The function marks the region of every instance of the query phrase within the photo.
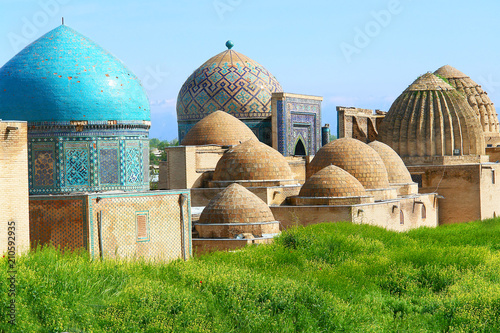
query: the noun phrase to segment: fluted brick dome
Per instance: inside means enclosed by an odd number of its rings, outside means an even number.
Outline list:
[[[420,157],[466,155],[484,155],[484,137],[480,122],[469,105],[465,96],[440,78],[431,73],[426,73],[420,77],[403,92],[392,105],[381,125],[379,131],[379,140],[388,145],[402,157]]]
[[[223,111],[217,111],[200,120],[187,134],[182,141],[181,144],[186,146],[193,145],[206,145],[213,144],[222,146],[237,145],[250,139],[257,139],[253,132],[243,122],[231,115]]]
[[[299,193],[299,197],[342,197],[365,196],[367,195],[363,185],[354,177],[343,169],[333,165],[329,165],[313,175],[305,182]]]
[[[200,216],[199,224],[218,223],[248,223],[271,222],[275,220],[273,215],[268,205],[254,194],[242,186],[237,184],[231,184],[213,198],[205,208]]]
[[[372,148],[379,154],[385,164],[388,175],[389,183],[394,184],[404,184],[413,182],[410,174],[403,161],[399,156],[392,148],[385,144],[378,141],[374,141],[368,144]]]
[[[389,188],[388,175],[384,163],[378,153],[366,144],[358,140],[350,138],[343,138],[335,140],[324,146],[318,151],[308,168],[308,175],[311,175],[330,165],[335,165],[345,170],[353,176],[367,189],[380,189]]]
[[[435,73],[447,79],[450,84],[460,92],[462,92],[466,95],[468,103],[480,119],[483,130],[486,133],[493,133],[497,135],[500,129],[497,112],[496,111],[494,105],[484,90],[475,82],[471,78],[455,68],[448,65],[446,65],[439,68]]]
[[[284,156],[274,149],[255,139],[251,139],[227,151],[221,158],[217,164],[213,177],[213,181],[237,181],[242,180],[249,181],[272,180],[294,180],[292,172],[288,163]]]
[[[150,121],[149,101],[139,79],[118,59],[86,37],[65,25],[61,26],[47,33],[23,49],[0,69],[0,118],[22,120],[31,122],[78,121],[106,121],[111,120],[120,122],[133,121]]]

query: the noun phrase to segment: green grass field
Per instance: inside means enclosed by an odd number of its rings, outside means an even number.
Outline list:
[[[11,332],[297,332],[500,332],[500,219],[429,229],[420,229],[400,234],[369,226],[343,223],[318,225],[294,229],[281,235],[273,245],[247,248],[233,253],[216,253],[199,257],[186,262],[178,261],[167,264],[153,264],[141,262],[91,261],[87,254],[64,254],[49,248],[18,258],[16,309],[16,326],[8,325],[7,309],[2,312],[0,330]],[[7,258],[2,258],[0,302],[3,310],[9,305],[7,274]]]

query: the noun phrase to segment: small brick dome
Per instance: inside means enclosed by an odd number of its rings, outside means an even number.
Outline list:
[[[500,127],[495,107],[485,91],[475,82],[471,78],[455,68],[445,64],[434,73],[448,80],[449,84],[459,91],[465,94],[469,104],[475,112],[477,117],[480,118],[481,123],[484,133],[498,135]]]
[[[213,181],[238,181],[242,180],[247,181],[290,180],[294,179],[292,172],[288,163],[284,156],[274,149],[255,139],[251,139],[227,151],[221,158],[217,164],[213,177]]]
[[[436,157],[461,155],[482,155],[486,152],[483,131],[479,119],[468,103],[466,97],[440,78],[431,73],[426,73],[413,82],[394,102],[384,119],[379,129],[379,140],[394,149],[402,158],[415,157]]]
[[[333,141],[321,148],[311,162],[308,168],[308,175],[310,176],[329,165],[335,165],[345,170],[353,176],[367,189],[384,189],[389,187],[388,175],[384,163],[378,153],[366,144],[356,139],[348,138],[342,138]]]
[[[201,214],[198,223],[202,224],[215,223],[248,223],[271,222],[275,221],[274,217],[268,205],[254,194],[242,186],[237,184],[233,183],[222,191],[210,201]]]
[[[372,148],[379,154],[383,161],[385,165],[388,175],[389,183],[394,184],[405,184],[413,182],[410,174],[403,161],[399,156],[392,148],[385,144],[378,141],[374,141],[368,144]]]
[[[339,167],[333,165],[329,165],[313,175],[305,182],[299,193],[299,197],[343,197],[366,196],[367,194],[362,184],[353,176]]]
[[[185,146],[200,145],[206,145],[213,144],[223,146],[232,146],[237,145],[250,139],[257,139],[254,134],[247,125],[235,117],[223,111],[217,111],[210,114],[197,123],[187,134],[180,144]]]

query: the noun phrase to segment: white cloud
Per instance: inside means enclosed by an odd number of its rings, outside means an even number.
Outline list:
[[[160,115],[164,115],[170,117],[174,116],[175,118],[176,116],[176,99],[160,99],[156,100],[152,100],[150,101],[151,111],[152,114]]]

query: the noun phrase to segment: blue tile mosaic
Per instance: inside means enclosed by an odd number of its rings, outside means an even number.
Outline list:
[[[294,155],[296,146],[301,139],[308,155],[313,155],[318,151],[321,146],[321,101],[314,99],[292,97],[284,95],[283,97],[279,97],[276,102],[277,125],[278,127],[278,150],[285,156],[289,156]]]
[[[86,37],[65,25],[60,25],[23,49],[0,69],[0,118],[29,121],[114,120],[150,120],[150,114],[148,98],[139,80],[121,61]]]
[[[100,176],[100,184],[114,184],[119,185],[119,170],[120,172],[119,163],[119,156],[118,149],[99,149],[99,154],[100,170],[99,168]]]
[[[77,186],[88,185],[90,176],[89,153],[88,149],[81,149],[65,148],[65,161],[66,169],[65,173],[66,177],[66,182],[68,186]]]
[[[133,184],[141,182],[144,180],[142,164],[141,162],[142,158],[142,154],[140,148],[127,148],[125,153],[126,183]]]
[[[82,137],[32,138],[28,140],[29,160],[30,194],[50,194],[61,193],[118,190],[132,191],[149,189],[149,179],[147,179],[146,170],[148,170],[149,148],[149,141],[145,138],[131,137],[125,136],[123,137]],[[44,173],[44,176],[35,182],[35,172],[36,158],[44,155],[37,151],[53,152],[54,162],[53,182],[47,179],[49,173]],[[138,153],[134,162],[137,170],[132,172],[129,167],[129,175],[134,174],[133,179],[138,179],[133,183],[127,182],[125,152],[127,148],[127,142],[131,142],[134,146]],[[68,150],[82,149],[87,152],[88,167],[84,167],[68,160]],[[76,159],[81,158],[77,155]]]

